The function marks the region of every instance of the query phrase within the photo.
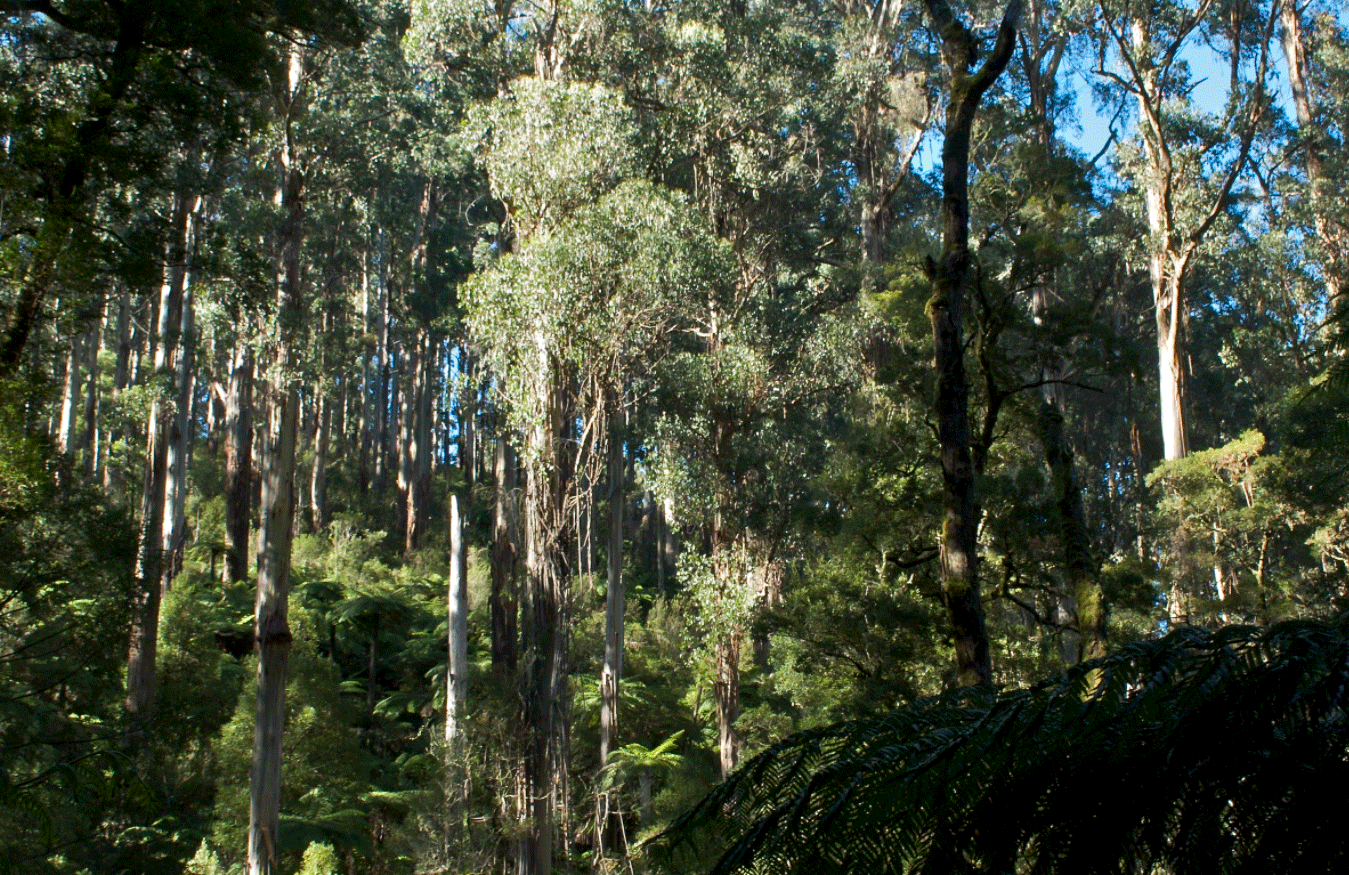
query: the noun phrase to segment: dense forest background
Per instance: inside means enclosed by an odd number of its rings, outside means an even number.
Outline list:
[[[358,873],[660,871],[640,845],[754,754],[798,731],[887,710],[960,685],[1016,687],[1177,628],[1331,616],[1349,606],[1349,372],[1343,358],[1349,254],[1349,24],[1330,0],[1030,0],[1004,5],[890,0],[413,0],[5,0],[0,62],[0,871],[31,873]]]

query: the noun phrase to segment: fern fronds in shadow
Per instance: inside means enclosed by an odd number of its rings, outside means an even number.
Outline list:
[[[1202,873],[1331,870],[1349,861],[1349,800],[1342,791],[1349,769],[1349,614],[1331,623],[1290,622],[1267,629],[1231,627],[1214,632],[1186,628],[1076,667],[1029,689],[1000,693],[975,688],[916,702],[882,717],[847,722],[791,737],[752,760],[672,826],[657,842],[674,863],[708,853],[717,858],[711,872],[906,873]]]

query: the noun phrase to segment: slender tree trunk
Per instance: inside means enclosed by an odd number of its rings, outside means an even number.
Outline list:
[[[952,12],[945,0],[926,0],[942,42],[942,54],[951,82],[942,157],[943,191],[943,248],[940,262],[927,262],[934,293],[927,307],[933,330],[937,388],[936,410],[941,457],[944,514],[941,537],[942,593],[955,640],[958,683],[963,686],[992,683],[992,666],[978,576],[977,525],[974,472],[971,458],[967,381],[964,363],[963,304],[972,257],[969,247],[968,163],[972,125],[983,96],[1005,69],[1013,53],[1022,0],[1012,0],[1003,17],[994,49],[978,72],[970,72],[977,54],[974,37]]]
[[[609,517],[604,657],[600,677],[600,766],[604,767],[617,744],[619,723],[619,691],[623,670],[624,649],[625,585],[623,570],[624,521],[626,500],[625,481],[626,470],[623,445],[626,428],[624,411],[621,399],[615,399],[610,410],[611,426],[608,441],[608,476],[609,480],[608,513]],[[620,832],[611,821],[615,810],[612,794],[596,794],[596,858],[602,858],[607,850],[616,846]]]
[[[321,388],[314,401],[317,406],[313,464],[311,468],[310,493],[311,523],[316,531],[325,531],[329,522],[326,475],[329,462],[329,449],[332,431],[333,403]]]
[[[1099,569],[1091,551],[1090,537],[1077,478],[1073,453],[1064,434],[1062,412],[1047,400],[1042,406],[1039,423],[1042,443],[1050,471],[1054,498],[1057,510],[1065,564],[1075,605],[1077,627],[1082,639],[1081,658],[1090,659],[1106,656],[1106,611],[1099,578]]]
[[[515,574],[516,554],[515,517],[516,459],[505,436],[499,427],[495,447],[494,465],[495,497],[493,524],[493,541],[490,552],[491,574],[490,612],[491,616],[491,647],[493,671],[502,680],[515,674],[517,663],[518,620],[519,609]]]
[[[405,498],[405,534],[404,555],[408,560],[424,543],[427,517],[429,513],[431,460],[431,364],[434,360],[434,346],[429,329],[422,329],[416,336],[414,343],[415,354],[407,365],[411,374],[405,394],[403,406],[405,421],[403,430],[405,434],[400,482]]]
[[[467,555],[459,494],[451,493],[450,500],[449,544],[450,561],[448,595],[448,660],[445,737],[452,750],[463,735],[462,721],[465,711],[468,688],[468,639],[467,618],[469,609],[467,587]]]
[[[77,334],[70,339],[65,362],[62,396],[62,402],[57,420],[57,425],[54,443],[58,452],[63,455],[71,455],[75,448],[75,431],[78,400],[80,393],[80,375],[84,338],[82,334]]]
[[[253,380],[254,364],[252,346],[242,337],[236,340],[236,346],[233,352],[227,392],[225,396],[225,475],[223,488],[225,503],[225,542],[228,577],[231,582],[242,582],[248,578],[251,551],[249,541],[252,507],[253,456]]]
[[[196,375],[194,300],[190,277],[191,237],[198,201],[194,200],[188,231],[188,250],[184,252],[182,303],[174,357],[176,370],[175,382],[176,394],[166,449],[165,507],[161,540],[164,561],[161,568],[161,589],[166,593],[181,568],[186,532],[187,464],[192,451],[194,430],[192,426]]]
[[[83,429],[81,443],[84,453],[84,472],[88,482],[93,482],[99,472],[99,435],[100,369],[99,355],[103,340],[106,311],[106,296],[102,315],[90,328],[87,349],[85,392],[82,419]]]

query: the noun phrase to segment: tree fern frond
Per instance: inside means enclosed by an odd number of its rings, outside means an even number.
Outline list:
[[[915,703],[884,716],[842,723],[789,738],[752,760],[675,824],[658,842],[677,854],[681,844],[706,848],[709,834],[725,843],[714,873],[761,871],[770,859],[778,871],[861,873],[1015,871],[1028,873],[1148,871],[1159,865],[1177,874],[1285,869],[1287,860],[1344,859],[1349,853],[1349,832],[1335,827],[1349,812],[1341,793],[1327,803],[1322,788],[1349,774],[1349,616],[1330,623],[1292,622],[1264,630],[1236,626],[1212,632],[1187,628],[1068,670],[1026,691],[965,690]]]

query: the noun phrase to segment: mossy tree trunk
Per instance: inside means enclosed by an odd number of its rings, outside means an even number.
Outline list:
[[[978,518],[971,450],[967,378],[964,361],[963,303],[970,272],[968,173],[971,131],[981,99],[1005,69],[1013,53],[1022,0],[1012,0],[1001,21],[994,50],[977,71],[971,72],[977,57],[977,39],[954,15],[946,0],[926,0],[942,44],[942,57],[951,83],[943,148],[943,246],[940,261],[927,260],[933,295],[927,306],[933,332],[937,388],[936,410],[943,482],[943,517],[941,533],[942,598],[950,620],[955,643],[958,683],[963,686],[992,684],[991,657],[980,591],[977,549]]]

